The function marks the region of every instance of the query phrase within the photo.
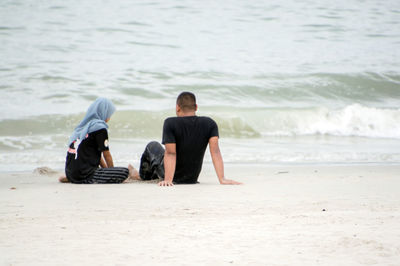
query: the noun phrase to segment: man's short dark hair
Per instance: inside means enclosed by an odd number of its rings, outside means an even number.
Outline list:
[[[196,98],[194,94],[190,92],[183,92],[178,96],[177,100],[177,104],[184,112],[191,111],[195,111],[196,109]]]

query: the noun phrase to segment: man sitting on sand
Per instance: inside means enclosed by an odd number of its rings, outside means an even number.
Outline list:
[[[183,92],[177,97],[176,108],[177,117],[173,117],[167,118],[164,122],[162,142],[165,146],[165,151],[159,142],[150,142],[146,147],[141,159],[140,172],[140,180],[164,179],[158,184],[161,186],[173,186],[173,184],[196,184],[201,170],[204,156],[208,143],[214,167],[219,180],[220,184],[242,184],[233,180],[225,179],[224,174],[224,166],[218,143],[219,134],[217,124],[210,117],[200,117],[196,116],[197,107],[195,95],[189,92]]]

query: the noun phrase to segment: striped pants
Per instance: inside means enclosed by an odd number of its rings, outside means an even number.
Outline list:
[[[122,167],[113,167],[111,168],[100,168],[95,171],[91,178],[89,178],[83,181],[83,183],[88,184],[104,184],[117,183],[121,183],[128,178],[129,172],[128,168]]]

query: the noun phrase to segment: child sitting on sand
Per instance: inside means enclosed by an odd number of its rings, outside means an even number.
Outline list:
[[[88,109],[86,115],[80,123],[75,129],[69,140],[69,147],[66,159],[65,172],[66,176],[59,177],[59,182],[69,182],[81,184],[90,184],[95,183],[99,184],[110,183],[121,183],[127,180],[128,178],[137,179],[139,175],[137,171],[130,164],[128,168],[120,167],[114,167],[113,160],[109,148],[107,124],[116,108],[110,100],[103,98],[98,98]]]

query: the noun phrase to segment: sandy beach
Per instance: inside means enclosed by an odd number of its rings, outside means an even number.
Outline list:
[[[206,164],[197,185],[181,185],[166,189],[145,182],[115,185],[84,185],[62,184],[57,182],[57,173],[44,174],[28,172],[0,173],[0,265],[7,265],[400,265],[400,178],[400,165],[362,165],[332,166],[315,165],[299,166],[275,166],[226,164],[226,176],[244,182],[243,186],[222,186],[218,184],[211,165]]]
[[[196,265],[338,266],[367,265],[400,266],[400,0],[292,1],[185,1],[175,0],[131,1],[122,0],[100,1],[9,0],[0,2],[0,198],[0,265],[69,265]],[[98,151],[102,151],[108,165],[138,167],[147,144],[151,141],[175,144],[176,156],[190,173],[197,173],[193,164],[197,146],[209,140],[199,184],[158,187],[156,183],[136,182],[107,185],[79,185],[58,183],[72,141],[79,139],[73,146],[79,154],[91,155],[77,148],[86,138],[86,132],[98,136],[92,145],[96,168]],[[210,131],[195,121],[195,130],[179,127],[192,141],[178,135],[178,127],[168,125],[168,118],[178,116],[177,98],[184,90],[196,96],[197,116],[211,117],[218,126],[218,133],[212,120],[207,122]],[[212,163],[221,152],[225,165],[226,178],[244,182],[239,186],[223,186],[219,184]],[[89,107],[100,97],[112,102],[99,116]],[[180,139],[191,149],[181,153]],[[215,149],[215,136],[220,136],[219,149]],[[192,107],[190,116],[194,116],[193,103],[181,106]]]

